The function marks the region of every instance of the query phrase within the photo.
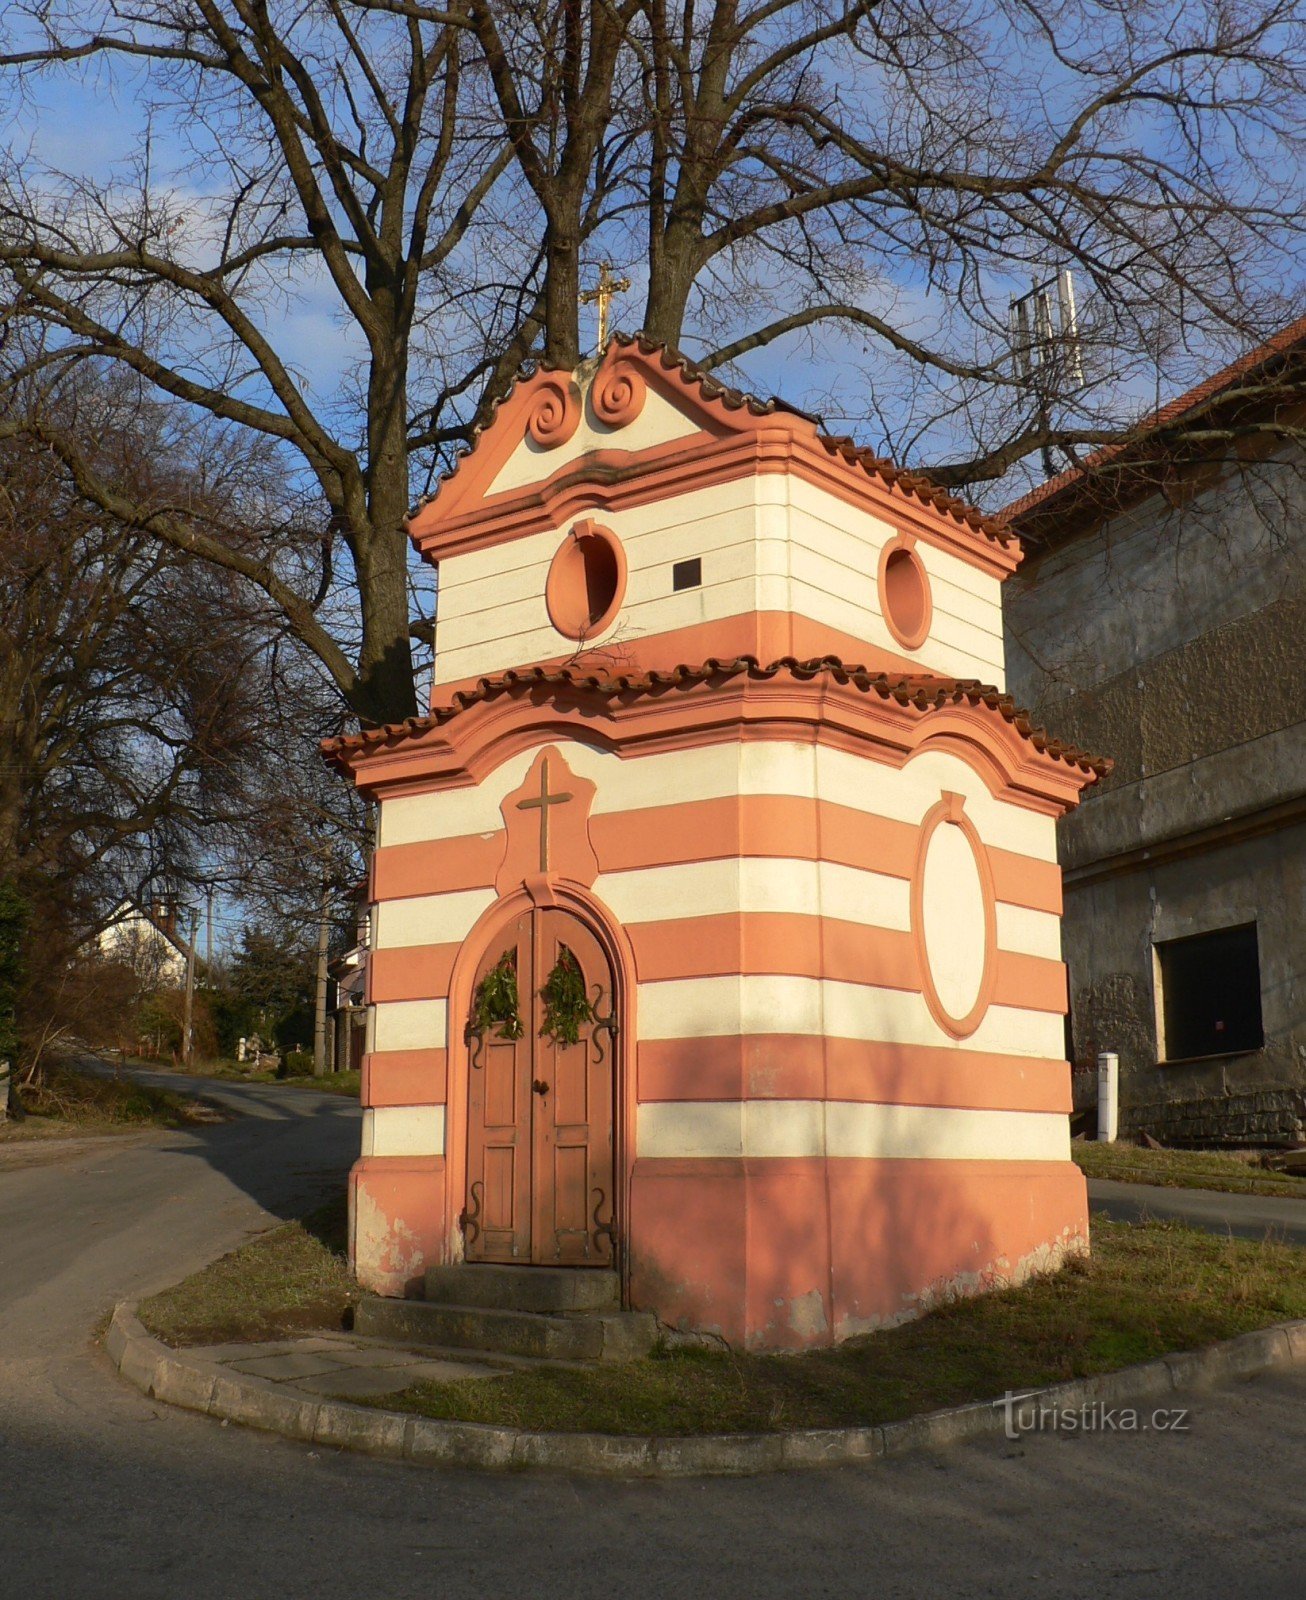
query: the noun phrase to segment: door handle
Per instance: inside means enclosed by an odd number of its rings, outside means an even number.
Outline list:
[[[543,1095],[547,1093],[549,1089],[549,1084],[543,1080],[535,1079],[532,1085],[533,1091],[539,1095]]]

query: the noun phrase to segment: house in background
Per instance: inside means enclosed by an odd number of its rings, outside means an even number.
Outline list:
[[[334,1002],[330,1016],[330,1070],[340,1072],[361,1070],[365,1048],[367,1010],[366,995],[367,958],[369,953],[371,912],[365,883],[359,889],[354,944],[330,964],[328,971],[334,986]]]
[[[1102,1050],[1118,1050],[1121,1064],[1121,1128],[1187,1144],[1294,1142],[1306,1138],[1306,447],[1290,431],[1306,422],[1306,318],[1155,415],[1128,443],[1046,483],[1004,512],[1026,545],[1026,560],[1004,587],[1009,691],[1061,735],[1114,756],[1115,771],[1059,822],[1074,1061],[1084,1067]]]
[[[129,966],[142,982],[155,986],[182,984],[186,980],[187,948],[175,905],[159,901],[146,910],[128,899],[116,907],[109,922],[96,939],[97,948],[104,959]]]

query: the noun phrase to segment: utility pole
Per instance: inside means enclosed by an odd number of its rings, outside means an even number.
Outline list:
[[[1011,301],[1009,311],[1009,330],[1017,379],[1032,390],[1035,400],[1037,426],[1042,437],[1041,456],[1046,477],[1053,478],[1057,469],[1046,436],[1051,426],[1052,402],[1083,386],[1084,378],[1073,276],[1068,268],[1041,283],[1035,282],[1027,294]]]
[[[324,873],[321,886],[316,967],[315,1017],[314,1022],[314,1060],[313,1071],[315,1076],[324,1076],[328,1069],[327,1030],[328,949],[329,945],[329,882]]]
[[[198,910],[192,910],[187,951],[182,1046],[183,1062],[188,1068],[193,1065],[194,1053],[194,1030],[193,1026],[195,973],[199,915]]]

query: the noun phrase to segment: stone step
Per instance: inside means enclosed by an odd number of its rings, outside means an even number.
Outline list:
[[[516,1310],[438,1304],[424,1301],[367,1297],[355,1308],[355,1332],[404,1344],[489,1352],[551,1360],[616,1362],[636,1359],[649,1353],[656,1339],[656,1319],[648,1313],[614,1311],[603,1313],[556,1315]]]
[[[547,1313],[614,1311],[620,1310],[620,1282],[617,1272],[598,1269],[521,1266],[485,1263],[430,1267],[425,1274],[425,1301],[443,1305]]]

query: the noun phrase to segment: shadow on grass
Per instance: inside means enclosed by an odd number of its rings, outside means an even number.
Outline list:
[[[432,1417],[554,1431],[679,1434],[876,1425],[933,1410],[1110,1371],[1174,1351],[1197,1348],[1271,1323],[1306,1316],[1306,1252],[1283,1244],[1222,1238],[1177,1226],[1098,1223],[1094,1229],[1094,1257],[1020,1287],[950,1302],[913,1321],[802,1356],[677,1350],[617,1368],[525,1371],[486,1383],[430,1384],[384,1400],[386,1407]]]
[[[1135,1226],[1098,1221],[1094,1227],[1094,1256],[1021,1287],[950,1301],[915,1320],[829,1348],[791,1356],[675,1348],[626,1365],[588,1369],[538,1368],[481,1381],[423,1385],[377,1404],[426,1416],[543,1430],[682,1435],[875,1425],[931,1410],[1104,1372],[1306,1315],[1306,1251],[1278,1243],[1225,1238],[1170,1224]],[[175,1345],[281,1338],[310,1329],[348,1328],[358,1295],[345,1267],[346,1206],[338,1199],[299,1222],[279,1227],[140,1307],[146,1327]]]
[[[272,1229],[167,1290],[144,1301],[138,1309],[142,1323],[152,1333],[175,1346],[270,1340],[311,1329],[338,1329],[352,1326],[352,1314],[359,1292],[346,1268],[347,1208],[343,1194],[296,1221]]]

